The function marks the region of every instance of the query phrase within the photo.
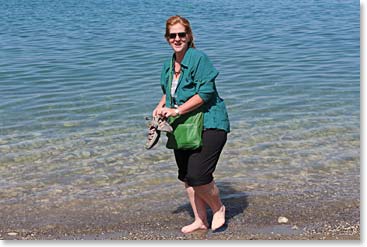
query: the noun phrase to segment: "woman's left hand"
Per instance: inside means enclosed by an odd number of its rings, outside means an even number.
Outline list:
[[[176,109],[174,108],[170,108],[164,107],[161,112],[163,116],[169,118],[167,117],[173,116],[171,117],[175,117],[179,114],[176,113]]]

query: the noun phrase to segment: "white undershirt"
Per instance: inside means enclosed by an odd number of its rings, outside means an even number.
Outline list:
[[[171,88],[171,95],[173,98],[178,84],[178,81],[179,77],[175,79],[173,77]]]

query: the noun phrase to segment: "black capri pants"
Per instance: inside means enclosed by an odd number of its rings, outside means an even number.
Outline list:
[[[203,132],[203,144],[201,148],[194,150],[174,150],[175,157],[178,168],[178,179],[186,183],[190,186],[198,186],[208,184],[213,181],[213,174],[214,172],[221,153],[225,144],[227,140],[227,132],[223,130],[215,129],[205,129]]]

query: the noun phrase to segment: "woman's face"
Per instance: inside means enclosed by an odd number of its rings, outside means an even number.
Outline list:
[[[170,34],[168,38],[168,41],[175,53],[181,53],[186,51],[187,50],[189,41],[190,41],[188,36],[185,31],[185,27],[182,24],[178,23],[169,28]]]

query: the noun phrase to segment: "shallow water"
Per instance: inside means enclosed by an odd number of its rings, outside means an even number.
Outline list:
[[[218,181],[246,184],[253,193],[306,193],[317,192],[359,198],[360,141],[359,26],[359,5],[351,1],[310,2],[281,0],[277,1],[226,1],[220,4],[216,1],[190,1],[186,3],[175,1],[148,2],[91,0],[82,2],[68,1],[53,2],[35,1],[1,1],[0,18],[1,53],[0,60],[0,203],[9,205],[26,202],[30,205],[61,203],[75,199],[91,198],[117,200],[127,198],[137,198],[162,191],[177,183],[175,163],[171,151],[164,149],[164,136],[156,148],[147,152],[144,148],[146,130],[144,117],[149,116],[160,97],[159,75],[162,63],[172,53],[163,38],[165,20],[169,16],[178,13],[189,18],[192,24],[197,47],[207,53],[220,73],[217,79],[217,87],[228,108],[232,130],[215,174]]]

